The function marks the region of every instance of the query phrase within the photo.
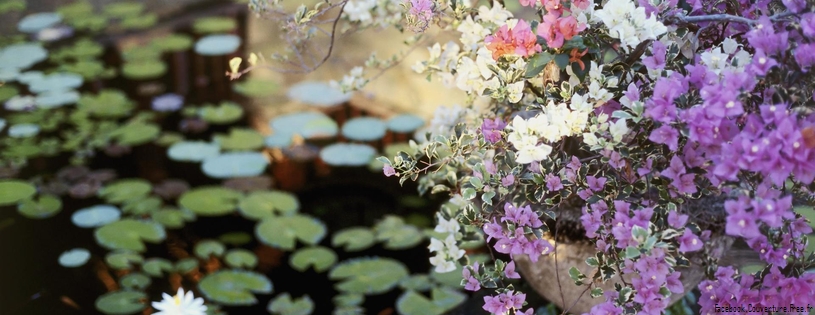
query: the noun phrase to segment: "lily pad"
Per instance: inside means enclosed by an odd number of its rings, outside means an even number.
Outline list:
[[[242,95],[249,97],[258,98],[269,97],[273,95],[277,92],[278,84],[273,81],[251,78],[250,78],[243,81],[234,83],[233,88],[236,92]]]
[[[2,85],[4,86],[0,86],[0,102],[4,102],[10,99],[15,96],[19,95],[19,89],[14,86],[10,85]]]
[[[184,136],[182,134],[175,132],[171,132],[165,131],[155,140],[155,144],[164,147],[168,147],[185,140]]]
[[[241,200],[238,206],[239,211],[244,217],[255,220],[259,220],[271,216],[275,213],[282,215],[290,215],[297,212],[300,205],[296,196],[290,193],[281,191],[258,191],[250,194]]]
[[[352,95],[351,93],[345,93],[325,82],[312,82],[299,83],[289,88],[287,95],[291,99],[306,104],[318,107],[331,107],[339,105],[349,101]]]
[[[77,103],[80,110],[85,111],[98,118],[119,118],[129,116],[131,112],[135,107],[135,103],[128,98],[126,94],[119,90],[111,89],[102,90],[98,95],[84,94]]]
[[[384,122],[378,118],[366,117],[352,118],[342,126],[342,135],[349,140],[360,141],[373,141],[381,139],[386,134],[386,126]]]
[[[167,72],[167,66],[160,59],[152,60],[146,59],[142,60],[128,61],[122,65],[121,73],[123,77],[134,80],[147,80],[160,78],[162,76]]]
[[[221,242],[235,246],[241,246],[246,244],[252,241],[252,237],[249,233],[241,232],[230,232],[222,235],[218,238]]]
[[[183,34],[170,34],[170,35],[154,39],[152,41],[153,46],[157,47],[162,51],[169,52],[173,52],[184,51],[189,50],[192,45],[193,41],[191,37]]]
[[[213,17],[207,17],[196,19],[193,23],[193,31],[198,34],[203,34],[226,33],[233,31],[237,28],[237,22],[234,18],[226,17],[222,17],[217,16]]]
[[[79,267],[85,265],[91,256],[90,252],[86,249],[82,248],[76,248],[71,250],[63,252],[60,256],[58,261],[61,266],[69,268],[74,268]]]
[[[25,33],[35,33],[43,29],[53,26],[62,21],[62,17],[60,14],[53,12],[44,12],[42,13],[36,13],[28,15],[21,20],[19,22],[17,26],[19,31]]]
[[[411,114],[404,114],[393,117],[387,121],[387,128],[392,131],[402,133],[410,133],[414,132],[423,126],[426,122],[421,117]]]
[[[104,47],[100,44],[88,38],[83,38],[76,41],[71,45],[57,50],[51,54],[50,59],[56,63],[60,63],[69,60],[79,61],[80,60],[90,60],[101,56],[104,52]]]
[[[109,203],[120,204],[130,200],[139,199],[147,197],[152,190],[152,186],[148,181],[141,179],[122,179],[107,185],[100,190],[99,189],[98,195]]]
[[[375,225],[374,229],[377,241],[383,241],[385,249],[400,250],[410,248],[416,246],[424,240],[424,235],[417,227],[407,224],[405,224],[402,218],[394,216],[387,216]]]
[[[372,160],[376,154],[376,150],[372,147],[368,145],[362,144],[336,143],[323,148],[320,153],[320,158],[329,165],[336,166],[363,166],[368,164]]]
[[[44,60],[48,57],[48,53],[40,44],[32,43],[21,43],[5,47],[0,52],[0,69],[26,69]]]
[[[34,93],[41,93],[51,91],[69,90],[78,88],[83,84],[84,80],[80,75],[73,73],[54,73],[46,76],[41,76],[27,82],[29,90]]]
[[[317,112],[301,112],[279,116],[270,121],[270,126],[276,135],[286,135],[290,140],[292,136],[296,134],[306,139],[333,137],[337,135],[339,129],[335,121],[324,114]]]
[[[399,287],[405,290],[424,291],[430,290],[432,286],[429,275],[424,274],[420,274],[418,275],[413,275],[404,279],[399,283]]]
[[[110,205],[98,205],[82,209],[76,212],[72,216],[72,222],[77,226],[83,228],[93,228],[100,227],[119,220],[121,216],[120,210],[114,206]]]
[[[122,291],[115,291],[107,293],[97,298],[95,305],[96,309],[103,313],[110,315],[128,315],[140,312],[147,307],[147,296],[144,292],[124,290]]]
[[[199,289],[209,301],[215,302],[227,306],[244,306],[256,304],[258,302],[254,294],[267,294],[272,292],[273,288],[271,281],[263,275],[255,272],[232,270],[222,270],[204,277],[199,284]]]
[[[149,62],[162,63],[161,58],[162,51],[159,46],[153,45],[139,45],[135,46],[129,47],[122,51],[122,57],[125,61],[130,62]]]
[[[39,94],[35,99],[35,103],[38,108],[45,109],[51,109],[68,105],[76,103],[80,99],[80,95],[77,91],[71,90],[59,90],[55,91],[50,91]]]
[[[202,170],[208,177],[223,179],[228,178],[251,177],[262,175],[269,164],[268,158],[259,152],[230,152],[215,157],[207,158],[202,164]]]
[[[218,144],[214,143],[199,141],[184,141],[173,144],[168,150],[168,155],[171,160],[177,161],[196,162],[200,162],[208,158],[215,157],[220,154],[220,148]]]
[[[147,143],[156,139],[160,135],[161,129],[157,125],[149,123],[139,122],[131,122],[114,130],[110,133],[110,137],[116,141],[119,145],[126,146],[135,146]]]
[[[150,221],[142,221],[130,219],[126,219],[111,223],[100,228],[95,231],[95,238],[100,245],[111,250],[118,249],[129,250],[138,252],[142,252],[146,250],[145,241],[156,243],[163,241],[166,237],[166,233],[160,224]]]
[[[402,294],[395,305],[400,315],[440,315],[454,308],[466,300],[466,295],[454,290],[447,288],[434,288],[431,294],[432,298],[430,299],[414,291],[409,290]]]
[[[231,213],[236,209],[238,202],[242,197],[242,194],[234,190],[215,186],[209,187],[200,187],[189,191],[185,193],[180,197],[178,202],[179,206],[190,210],[196,214],[204,216],[219,216]]]
[[[205,260],[210,258],[212,256],[220,257],[224,255],[226,248],[223,244],[217,241],[211,240],[204,240],[199,242],[195,246],[194,251],[197,257]]]
[[[127,250],[118,250],[107,254],[105,259],[106,263],[112,268],[119,270],[128,270],[133,269],[134,265],[143,263],[144,260],[142,256],[135,252]]]
[[[357,306],[362,304],[365,300],[365,296],[361,294],[347,293],[344,294],[340,294],[334,297],[333,300],[334,304],[340,307],[353,306]]]
[[[273,247],[292,251],[295,247],[296,239],[310,245],[315,245],[321,241],[325,236],[326,232],[326,228],[324,224],[315,218],[299,214],[282,217],[267,217],[257,224],[255,231],[257,237],[260,242]]]
[[[174,267],[170,261],[166,259],[162,258],[151,258],[144,261],[141,270],[145,273],[153,277],[161,278],[165,273],[169,273],[174,271]]]
[[[133,2],[116,2],[108,4],[103,8],[103,12],[107,15],[111,17],[115,17],[120,18],[137,15],[142,13],[145,8],[144,4],[135,1]]]
[[[232,249],[227,252],[224,259],[225,263],[229,266],[234,268],[238,268],[251,269],[257,266],[258,262],[257,256],[252,252],[248,250],[244,249]]]
[[[253,129],[245,128],[231,128],[228,135],[219,134],[214,137],[213,141],[221,146],[224,150],[245,151],[258,149],[262,147],[264,142],[263,136]]]
[[[0,14],[11,12],[24,11],[26,8],[26,1],[24,0],[5,0],[7,1],[0,2]]]
[[[152,282],[149,276],[142,273],[131,273],[124,276],[120,279],[120,283],[123,288],[128,289],[143,290],[147,288]]]
[[[147,13],[145,14],[125,17],[121,22],[120,25],[123,29],[130,30],[143,30],[152,27],[156,25],[158,21],[158,15],[155,13]]]
[[[210,105],[203,106],[198,113],[199,117],[210,124],[219,125],[231,124],[239,120],[243,116],[244,112],[243,108],[239,105],[232,102],[226,101],[219,104],[218,106]]]
[[[267,310],[271,313],[277,315],[307,315],[312,314],[314,307],[314,303],[307,294],[300,298],[293,300],[288,292],[285,292],[274,298],[268,305]]]
[[[327,270],[337,262],[337,255],[331,250],[325,247],[319,246],[311,247],[301,249],[294,253],[290,258],[290,265],[296,270],[303,272],[313,266],[314,270],[321,273]]]
[[[283,149],[288,147],[292,145],[292,139],[290,134],[284,133],[280,133],[265,137],[264,145],[268,148],[274,148]]]
[[[332,242],[333,247],[343,246],[345,251],[348,252],[360,251],[371,247],[375,242],[375,234],[368,227],[352,227],[337,232],[333,235]]]
[[[430,277],[436,282],[443,285],[454,288],[458,288],[461,286],[462,272],[463,268],[460,264],[456,262],[456,269],[452,271],[444,273],[439,273],[434,270],[430,273]]]
[[[186,274],[191,272],[199,267],[199,261],[195,258],[192,257],[188,258],[182,259],[177,262],[175,266],[176,271],[182,274]]]
[[[329,274],[330,280],[338,280],[342,281],[334,286],[336,289],[344,293],[354,293],[372,295],[381,294],[391,290],[403,279],[408,276],[408,271],[404,264],[396,260],[389,258],[384,258],[375,257],[367,258],[355,259],[343,262],[333,268]]]
[[[37,191],[36,187],[27,182],[16,180],[2,180],[0,183],[0,206],[5,206],[17,204],[22,201],[30,199]]]
[[[237,50],[241,44],[241,38],[235,35],[227,34],[220,34],[218,35],[209,35],[202,38],[197,41],[194,48],[195,52],[204,56],[219,56],[231,54],[237,51]]]
[[[52,195],[40,195],[38,199],[29,199],[21,202],[18,207],[18,212],[25,217],[33,219],[43,219],[52,217],[58,213],[59,213],[62,208],[62,202],[60,198]]]
[[[176,229],[180,228],[184,226],[186,222],[185,215],[182,210],[172,209],[162,209],[152,213],[151,216],[152,219],[162,225],[166,228],[172,229]]]
[[[39,134],[40,130],[40,126],[35,124],[16,124],[11,126],[10,125],[8,132],[8,136],[14,138],[26,138],[33,137]]]
[[[133,199],[126,201],[123,205],[122,209],[124,213],[132,214],[137,215],[146,215],[155,212],[161,208],[162,204],[162,200],[157,197],[149,197],[142,199]]]

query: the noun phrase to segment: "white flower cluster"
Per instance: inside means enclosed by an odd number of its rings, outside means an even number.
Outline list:
[[[567,109],[566,103],[555,104],[551,101],[544,108],[543,112],[527,120],[519,116],[515,117],[509,127],[512,131],[508,134],[508,140],[516,148],[516,163],[527,164],[547,159],[552,151],[552,147],[545,143],[552,143],[559,141],[564,137],[574,135],[583,131],[586,127],[589,115],[593,107],[587,100],[587,95],[572,95],[571,103]],[[541,138],[546,142],[541,142]]]
[[[487,48],[483,47],[477,51],[477,55],[474,61],[469,57],[462,57],[459,62],[456,68],[456,79],[455,83],[457,88],[468,93],[474,93],[479,96],[488,95],[495,99],[506,99],[512,103],[516,103],[520,102],[523,96],[523,90],[525,82],[523,77],[526,67],[526,61],[522,58],[518,58],[505,69],[500,68],[492,57],[491,53]]]
[[[364,85],[368,83],[368,80],[362,77],[363,73],[363,68],[358,66],[353,68],[350,72],[349,75],[345,75],[340,82],[333,80],[329,82],[332,87],[340,89],[344,93],[345,93],[362,89]]]
[[[446,220],[437,212],[439,223],[435,228],[435,232],[440,233],[449,233],[444,241],[435,238],[431,238],[431,243],[429,249],[431,253],[436,252],[435,256],[430,258],[430,263],[435,267],[435,271],[439,273],[444,273],[453,271],[457,268],[456,264],[456,260],[462,258],[466,251],[458,248],[456,241],[456,236],[460,227],[459,223],[453,218]]]
[[[721,47],[716,47],[701,54],[701,61],[710,70],[718,75],[724,70],[728,69],[737,72],[743,71],[745,66],[751,62],[752,56],[747,52],[745,50],[739,49],[739,44],[731,38],[727,38],[722,42]]]
[[[597,22],[601,22],[609,29],[609,35],[620,40],[622,44],[622,48],[627,52],[642,42],[649,39],[654,40],[659,36],[667,32],[667,27],[657,20],[655,13],[647,18],[644,7],[636,7],[633,1],[629,0],[610,0],[604,4],[602,9],[594,12],[592,19]]]
[[[364,26],[374,25],[383,26],[395,25],[400,23],[402,19],[402,10],[400,5],[401,1],[397,0],[349,0],[342,11],[351,22],[358,22]]]

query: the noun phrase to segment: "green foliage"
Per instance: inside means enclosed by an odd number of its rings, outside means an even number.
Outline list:
[[[228,306],[233,306],[252,305],[257,303],[254,293],[270,294],[273,290],[272,283],[264,275],[257,273],[248,271],[228,270],[222,270],[204,277],[199,284],[199,288],[208,300]]]
[[[142,221],[130,219],[126,219],[111,223],[100,228],[95,231],[95,238],[100,245],[111,250],[118,249],[129,250],[139,252],[143,252],[146,250],[145,241],[156,243],[163,241],[167,236],[162,226],[157,223],[150,221]]]
[[[198,34],[205,34],[226,33],[235,30],[237,27],[237,22],[234,18],[215,16],[211,17],[207,17],[196,19],[193,23],[193,31]]]
[[[142,273],[131,273],[124,276],[120,279],[120,283],[123,288],[128,289],[143,290],[147,288],[152,282],[149,276]]]
[[[111,89],[102,90],[98,95],[85,94],[78,100],[77,104],[80,111],[86,112],[95,117],[102,118],[120,118],[128,116],[135,107],[135,103],[128,98],[125,93],[119,90]]]
[[[177,209],[165,208],[151,213],[151,218],[156,222],[162,225],[166,228],[171,229],[175,229],[182,228],[188,220],[186,219],[187,215],[182,211]]]
[[[264,80],[260,79],[249,78],[247,79],[233,84],[233,89],[238,93],[248,97],[258,98],[262,98],[269,97],[276,94],[278,88],[278,84],[273,81]]]
[[[248,250],[244,249],[232,249],[227,252],[224,259],[225,263],[229,266],[235,268],[251,269],[257,266],[258,262],[257,256],[252,252]]]
[[[315,305],[308,295],[293,300],[289,293],[282,293],[272,300],[269,304],[267,309],[270,313],[278,315],[308,315],[312,313]]]
[[[264,140],[263,136],[253,129],[243,128],[231,128],[228,135],[220,134],[215,135],[214,142],[220,145],[221,148],[225,150],[242,151],[255,150],[260,148],[264,145]]]
[[[297,214],[292,216],[280,217],[269,217],[265,218],[256,226],[255,233],[260,242],[273,247],[288,250],[293,250],[297,239],[309,245],[316,245],[325,237],[326,231],[325,225],[317,219],[303,215]]]
[[[414,247],[424,240],[424,235],[419,229],[411,225],[405,224],[403,218],[396,216],[388,215],[374,226],[374,230],[376,234],[376,240],[384,242],[385,249],[398,250]]]
[[[125,146],[136,146],[148,143],[156,139],[161,134],[161,129],[155,124],[139,122],[130,122],[114,130],[109,134],[110,138],[120,145]]]
[[[118,250],[107,254],[105,258],[106,263],[112,268],[119,270],[128,270],[133,269],[134,265],[143,263],[144,260],[142,256],[135,252],[127,250]]]
[[[195,255],[200,258],[206,260],[213,256],[220,257],[224,255],[226,248],[223,244],[217,241],[213,240],[204,240],[197,243],[194,248]]]
[[[544,68],[548,63],[554,59],[554,55],[547,52],[541,52],[532,57],[527,64],[525,76],[527,78],[532,78],[538,75]]]
[[[206,105],[201,108],[198,114],[200,118],[211,124],[220,125],[230,124],[239,120],[244,114],[243,108],[239,105],[228,101],[224,101],[217,106],[213,105]]]
[[[308,268],[313,266],[314,270],[318,272],[323,272],[327,270],[337,262],[337,255],[331,250],[325,247],[319,246],[311,247],[301,249],[294,253],[290,258],[290,265],[296,270],[303,272],[307,270]]]
[[[188,191],[179,197],[178,205],[189,210],[198,215],[205,216],[220,216],[232,213],[236,209],[238,201],[242,198],[242,194],[236,190],[215,186],[201,187]]]
[[[120,204],[132,200],[144,198],[152,191],[152,186],[148,181],[141,179],[123,179],[125,180],[120,180],[107,185],[98,191],[98,195],[109,203]]]
[[[364,303],[365,297],[363,294],[345,293],[346,294],[341,294],[334,297],[333,300],[334,304],[340,307],[354,306],[358,306]]]
[[[424,274],[417,275],[413,275],[409,277],[405,278],[399,283],[399,287],[405,290],[424,291],[430,290],[432,286],[429,275]]]
[[[334,287],[339,291],[345,293],[352,293],[372,295],[384,293],[392,289],[403,279],[408,276],[408,271],[404,264],[398,261],[388,258],[371,257],[373,258],[362,258],[345,261],[335,266],[330,272],[328,277],[332,280],[340,280]]]
[[[300,206],[296,196],[290,193],[282,191],[257,191],[252,193],[241,199],[238,205],[238,209],[243,216],[249,219],[260,220],[267,217],[271,217],[275,213],[282,215],[290,215],[296,213]]]
[[[143,199],[139,198],[135,199],[131,199],[124,202],[122,209],[125,213],[137,215],[147,215],[152,213],[156,211],[161,208],[162,204],[162,200],[157,197],[148,197]]]
[[[370,247],[375,243],[375,235],[373,231],[366,227],[352,227],[337,232],[333,235],[332,242],[333,247],[343,246],[344,250],[347,252],[361,251]]]
[[[406,315],[440,315],[454,308],[466,299],[466,295],[454,290],[447,288],[433,288],[430,299],[414,291],[410,290],[403,293],[396,302],[396,307],[399,314]]]
[[[164,274],[174,271],[174,267],[172,263],[168,260],[163,258],[151,258],[144,261],[141,268],[143,272],[153,277],[157,277],[158,278],[163,277]]]
[[[62,202],[60,198],[50,195],[42,195],[37,199],[29,199],[21,202],[18,207],[18,212],[25,217],[33,219],[43,219],[52,217],[58,213],[59,213],[62,208]]]
[[[175,268],[176,271],[182,274],[186,274],[191,272],[195,270],[199,267],[199,261],[195,258],[190,257],[190,258],[181,259],[176,263]]]
[[[141,311],[146,308],[147,296],[145,293],[136,291],[122,290],[107,293],[97,298],[95,305],[96,309],[103,313],[111,315],[125,315],[134,314]]]
[[[0,206],[5,206],[18,204],[20,202],[28,199],[34,196],[38,189],[31,184],[23,181],[15,180],[4,180],[0,182]]]

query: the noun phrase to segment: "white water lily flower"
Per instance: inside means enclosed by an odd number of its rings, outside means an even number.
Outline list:
[[[437,213],[437,215],[439,222],[437,226],[435,227],[434,231],[440,233],[457,233],[460,227],[459,223],[453,218],[446,220],[442,217],[440,213]]]
[[[194,298],[192,291],[184,292],[183,288],[179,288],[175,296],[171,296],[165,293],[162,294],[163,300],[159,302],[153,302],[152,305],[158,312],[152,315],[205,315],[207,309],[202,298]]]

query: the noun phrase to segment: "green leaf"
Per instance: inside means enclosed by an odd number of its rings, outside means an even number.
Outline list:
[[[296,196],[290,193],[281,191],[256,191],[241,199],[238,205],[238,209],[243,216],[249,219],[258,220],[271,216],[275,213],[282,215],[290,215],[296,213],[300,206],[299,202]]]
[[[119,90],[112,89],[103,90],[97,95],[84,94],[77,102],[79,110],[89,113],[93,116],[100,118],[119,118],[128,116],[136,105],[133,101],[129,99],[125,93]]]
[[[149,197],[142,199],[133,199],[125,201],[122,208],[123,212],[136,215],[145,215],[150,214],[161,208],[162,204],[162,200],[157,197]]]
[[[632,259],[640,256],[640,252],[636,247],[630,246],[626,248],[624,255],[626,259]]]
[[[58,213],[59,213],[62,208],[62,203],[60,198],[52,195],[42,195],[37,199],[29,199],[21,202],[18,207],[18,212],[25,217],[32,219],[43,219],[52,217]]]
[[[366,227],[352,227],[336,232],[332,238],[332,246],[336,247],[343,246],[343,249],[347,252],[361,251],[370,247],[375,243],[375,233]]]
[[[189,257],[191,258],[186,258],[178,261],[175,266],[175,270],[180,273],[182,274],[186,274],[191,272],[199,267],[199,261],[195,258]]]
[[[431,271],[430,275],[433,280],[438,283],[452,288],[460,288],[461,286],[462,273],[463,267],[458,263],[456,263],[456,269],[450,272],[443,273],[439,273],[434,270]]]
[[[198,114],[200,118],[211,124],[218,125],[222,125],[234,123],[243,116],[243,108],[239,105],[232,102],[226,101],[217,106],[208,105],[201,108]]]
[[[197,257],[206,260],[208,260],[211,256],[222,257],[226,250],[226,247],[221,243],[217,241],[213,240],[204,240],[199,242],[195,246],[194,251]]]
[[[312,313],[315,305],[308,295],[302,297],[292,301],[290,294],[286,292],[279,295],[269,303],[267,310],[273,314],[280,315],[308,315]]]
[[[164,273],[169,273],[174,271],[174,267],[170,261],[166,259],[162,258],[151,258],[144,261],[141,268],[143,272],[151,276],[159,278],[163,277]]]
[[[147,288],[151,283],[150,277],[144,274],[140,273],[131,273],[126,275],[120,279],[120,283],[123,288],[128,289],[143,290]]]
[[[466,188],[462,190],[462,197],[466,200],[470,200],[476,197],[476,190],[473,188]]]
[[[164,226],[165,228],[174,229],[182,228],[185,224],[186,220],[185,218],[186,216],[184,212],[180,210],[167,208],[156,211],[151,214],[151,218],[156,222]]]
[[[267,80],[253,78],[249,78],[241,82],[237,82],[233,84],[233,89],[238,93],[248,97],[257,98],[262,98],[269,97],[277,93],[278,84],[276,82]]]
[[[568,67],[570,57],[568,53],[562,53],[564,54],[559,54],[554,57],[554,60],[556,64],[559,69],[565,69],[567,65]]]
[[[345,294],[339,294],[333,298],[334,304],[340,307],[355,306],[361,305],[365,301],[365,296],[361,294],[353,294],[347,293]]]
[[[380,294],[388,291],[395,287],[401,280],[408,276],[408,271],[404,264],[394,259],[373,257],[375,258],[363,258],[346,261],[341,263],[333,268],[329,274],[329,279],[341,281],[335,285],[336,289],[344,293],[354,293],[371,295]]]
[[[219,237],[219,240],[224,243],[235,246],[241,246],[246,244],[252,241],[252,237],[250,234],[243,232],[230,232],[224,234]]]
[[[107,185],[98,191],[98,195],[109,203],[120,204],[130,200],[145,198],[152,190],[152,186],[148,181],[141,179],[123,179]]]
[[[108,135],[120,145],[125,146],[136,146],[148,143],[156,139],[160,135],[161,129],[156,125],[148,123],[138,122],[132,122],[112,131],[112,132]]]
[[[147,295],[142,292],[125,290],[123,291],[116,291],[107,293],[97,298],[95,305],[96,309],[103,313],[111,315],[125,315],[134,314],[141,311],[146,308],[148,299]]]
[[[126,250],[120,250],[109,253],[106,257],[105,260],[108,265],[112,268],[119,270],[128,270],[133,269],[134,264],[141,264],[144,260],[142,256],[135,252]]]
[[[321,273],[327,270],[337,262],[337,255],[329,249],[321,246],[305,248],[303,248],[294,253],[290,258],[290,265],[296,270],[303,272],[307,270],[308,268],[313,266],[314,270]]]
[[[384,219],[379,221],[374,227],[374,231],[376,234],[376,239],[379,241],[384,241],[384,248],[392,250],[399,250],[413,247],[420,243],[424,238],[420,230],[414,226],[405,224],[403,219],[397,216],[388,215]]]
[[[570,277],[576,284],[581,284],[582,280],[586,278],[586,276],[579,271],[576,267],[572,267],[569,269],[569,273]]]
[[[411,290],[406,291],[397,301],[397,309],[400,314],[405,315],[426,315],[439,315],[451,310],[466,300],[466,296],[458,291],[448,288],[437,288],[432,290],[430,299]]]
[[[224,260],[228,266],[235,268],[251,269],[257,266],[258,262],[257,256],[252,252],[248,250],[244,249],[232,249],[226,253]]]
[[[646,229],[636,225],[632,227],[632,233],[633,239],[640,243],[644,243],[650,235],[649,231]]]
[[[538,75],[544,68],[548,63],[554,59],[553,55],[547,52],[542,52],[537,54],[528,61],[525,74],[525,78],[532,78]]]
[[[235,190],[216,186],[204,186],[188,191],[181,196],[178,201],[179,206],[187,209],[198,215],[207,216],[220,216],[232,213],[236,209],[238,202],[243,196],[241,193]]]
[[[324,224],[318,220],[309,216],[297,214],[296,215],[284,217],[269,217],[264,219],[256,225],[255,233],[260,242],[273,247],[287,250],[291,250],[295,248],[295,244],[298,239],[303,242],[310,245],[315,245],[321,241],[325,236],[326,232],[326,228]]]
[[[264,137],[255,130],[247,128],[231,128],[228,135],[218,134],[214,136],[213,142],[218,143],[223,150],[242,151],[255,150],[264,146]]]
[[[113,222],[100,228],[95,231],[95,236],[97,243],[106,248],[111,250],[120,249],[142,252],[146,251],[145,241],[156,243],[163,241],[167,236],[162,226],[152,221],[141,221],[129,219]]]
[[[36,187],[27,182],[15,180],[5,180],[0,182],[0,206],[5,206],[18,204],[19,202],[32,198],[37,191]]]
[[[493,204],[493,200],[492,200],[496,194],[495,191],[490,191],[483,194],[482,194],[481,198],[486,204],[491,205]]]
[[[405,290],[424,291],[429,290],[432,286],[429,276],[425,274],[420,274],[418,275],[413,275],[404,279],[399,283],[399,287]]]
[[[269,294],[274,290],[271,281],[265,276],[255,272],[231,270],[223,270],[208,275],[203,278],[199,284],[199,288],[203,295],[210,301],[229,306],[246,306],[255,304],[258,302],[254,294]]]

